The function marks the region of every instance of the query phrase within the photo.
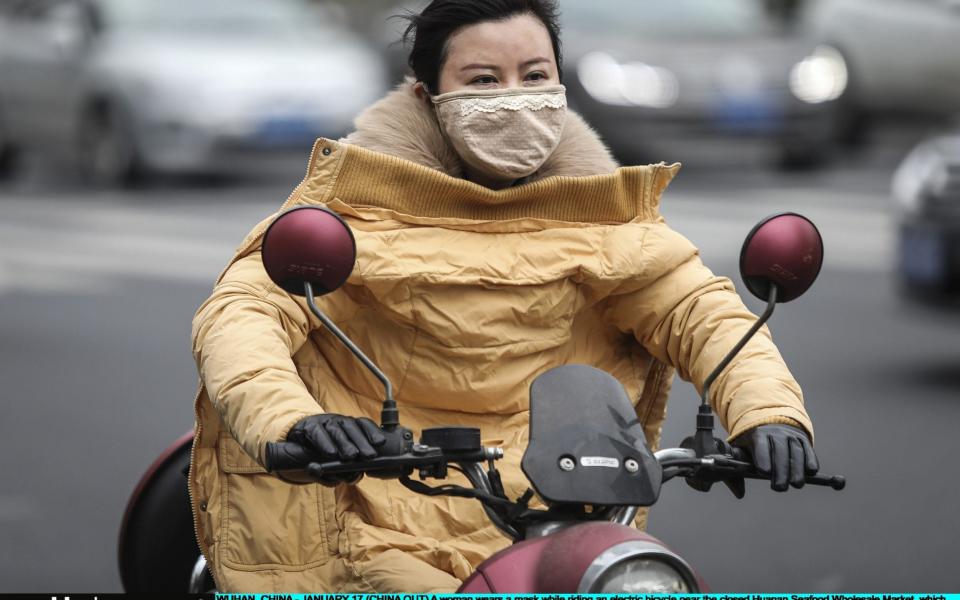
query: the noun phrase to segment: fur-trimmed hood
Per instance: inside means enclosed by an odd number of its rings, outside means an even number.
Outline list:
[[[356,131],[342,140],[343,142],[411,161],[437,170],[454,177],[464,178],[464,164],[446,139],[430,106],[415,94],[413,79],[407,79],[385,97],[362,112],[355,121]],[[619,166],[597,134],[579,115],[568,109],[566,121],[558,147],[539,170],[525,180],[529,182],[553,176],[584,176],[610,174]]]

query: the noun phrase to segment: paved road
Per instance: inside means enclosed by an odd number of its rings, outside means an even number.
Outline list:
[[[704,496],[674,481],[653,512],[651,530],[689,559],[717,591],[882,591],[957,590],[958,480],[954,457],[960,445],[955,429],[960,420],[960,315],[937,315],[911,309],[898,300],[890,274],[893,229],[885,194],[889,173],[882,168],[845,167],[814,176],[699,171],[683,175],[669,191],[663,209],[672,225],[700,245],[706,262],[719,272],[733,275],[741,238],[757,220],[780,208],[803,212],[821,224],[829,253],[822,279],[806,297],[777,311],[771,326],[785,356],[805,390],[818,433],[817,447],[825,470],[847,474],[851,483],[844,493],[815,489],[778,495],[754,481],[745,500],[736,502],[723,488]],[[293,184],[260,184],[229,188],[167,186],[150,192],[97,194],[50,188],[0,189],[0,376],[4,397],[0,434],[0,591],[116,591],[115,538],[126,497],[145,466],[169,441],[190,427],[195,374],[188,348],[190,318],[244,232],[283,201]],[[678,382],[664,436],[665,443],[678,442],[692,427],[696,401],[689,385]]]

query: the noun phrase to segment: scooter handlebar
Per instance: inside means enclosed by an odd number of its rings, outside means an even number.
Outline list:
[[[406,453],[395,456],[378,456],[372,459],[365,459],[350,461],[333,461],[305,446],[294,442],[267,443],[265,467],[271,472],[297,471],[304,472],[317,479],[332,475],[347,474],[364,474],[369,472],[394,469],[400,467],[411,467],[429,464],[431,457],[424,455],[418,456],[411,453]]]
[[[270,472],[301,470],[305,469],[310,463],[322,460],[319,456],[312,453],[301,444],[290,442],[273,442],[266,445],[264,467]]]
[[[751,479],[756,479],[767,480],[771,479],[770,475],[763,474],[756,470],[749,452],[739,447],[731,446],[730,448],[732,458],[747,465],[739,475]],[[846,484],[846,479],[842,476],[833,476],[816,474],[806,476],[805,479],[806,484],[830,487],[835,490],[839,491],[844,489]]]
[[[669,448],[656,451],[655,456],[666,474],[666,480],[679,476],[706,484],[701,491],[707,491],[712,483],[722,481],[731,481],[742,478],[747,479],[770,480],[772,475],[759,472],[754,465],[750,454],[742,449],[718,440],[717,453],[699,458],[692,448]],[[838,491],[844,489],[846,484],[845,477],[816,474],[805,477],[805,482],[812,485],[825,486]]]
[[[320,479],[331,475],[350,474],[368,474],[390,478],[397,478],[410,473],[415,469],[423,469],[451,463],[477,463],[502,457],[502,450],[495,448],[480,448],[474,451],[464,452],[445,452],[439,448],[420,445],[414,446],[411,451],[393,455],[382,455],[372,459],[349,461],[330,461],[309,448],[294,442],[267,443],[265,457],[265,467],[272,473],[290,471],[305,472],[315,479]]]

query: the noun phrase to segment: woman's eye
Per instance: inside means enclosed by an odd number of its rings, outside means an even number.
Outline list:
[[[545,73],[541,71],[537,71],[531,73],[527,75],[526,80],[529,81],[542,81],[548,79]]]
[[[471,81],[471,84],[488,85],[492,85],[497,83],[497,79],[491,75],[486,75],[482,76],[478,76]]]

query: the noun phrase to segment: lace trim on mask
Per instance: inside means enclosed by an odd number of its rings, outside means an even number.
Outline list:
[[[461,116],[467,116],[477,112],[494,113],[503,110],[519,111],[524,110],[538,111],[549,108],[554,109],[564,108],[568,105],[564,94],[535,94],[491,97],[487,98],[467,98],[460,101],[460,110]]]

